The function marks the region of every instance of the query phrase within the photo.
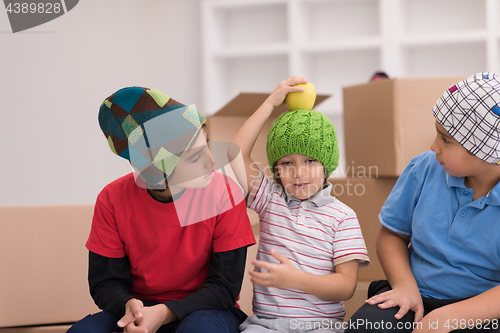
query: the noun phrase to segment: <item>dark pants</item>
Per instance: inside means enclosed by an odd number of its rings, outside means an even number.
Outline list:
[[[182,321],[162,326],[157,332],[162,333],[235,333],[239,332],[238,326],[248,317],[240,309],[234,308],[229,311],[217,310],[204,310],[194,312],[185,317]],[[107,311],[102,311],[92,315],[89,315],[76,323],[66,332],[69,333],[104,333],[121,332],[124,330],[116,325],[120,318]]]
[[[394,315],[399,311],[399,307],[395,307],[387,309],[381,309],[376,305],[365,304],[357,310],[349,320],[345,333],[356,332],[380,333],[397,332],[412,332],[420,323],[414,325],[414,312],[410,311],[400,320],[395,319]],[[440,307],[457,302],[461,301],[464,299],[446,300],[441,300],[423,297],[424,315]],[[499,321],[492,322],[482,321],[483,328],[458,329],[453,332],[465,332],[469,333],[480,332],[488,332],[495,333],[500,332],[499,325]],[[381,293],[392,290],[387,280],[373,281],[369,287],[368,294],[368,298]],[[450,321],[448,324],[451,328],[469,327],[468,323],[462,323]],[[437,328],[435,324],[442,328],[446,323],[426,323],[422,322],[421,325],[427,325],[426,328]]]

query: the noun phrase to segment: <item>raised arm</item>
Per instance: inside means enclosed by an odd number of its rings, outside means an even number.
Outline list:
[[[243,181],[241,175],[236,174],[240,183],[246,183],[249,190],[251,187],[251,181],[256,178],[259,172],[259,168],[250,157],[253,147],[257,138],[265,123],[270,116],[274,108],[282,104],[287,94],[291,92],[295,92],[304,91],[304,88],[297,87],[293,87],[293,85],[309,82],[308,80],[301,77],[294,76],[280,82],[280,83],[264,102],[242,126],[234,138],[232,142],[233,143],[239,146],[244,161],[246,182]]]

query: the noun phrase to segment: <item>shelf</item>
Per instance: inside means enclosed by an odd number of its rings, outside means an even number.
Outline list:
[[[301,42],[312,42],[327,43],[350,40],[353,38],[363,38],[377,36],[379,35],[379,6],[377,0],[322,0],[318,1],[302,0],[299,4],[300,21],[296,24],[300,24],[300,34],[298,40]]]
[[[364,50],[377,49],[381,47],[381,43],[380,38],[376,37],[370,37],[358,39],[334,42],[311,42],[302,44],[297,48],[302,52],[308,53],[321,52],[347,51],[352,50]]]
[[[208,110],[210,114],[218,110],[241,92],[246,92],[269,93],[275,89],[279,82],[288,76],[288,57],[281,55],[273,55],[269,56],[234,58],[219,60],[216,63],[218,73],[224,78],[216,88],[220,93],[218,101],[214,105],[212,110]]]
[[[207,3],[214,9],[232,9],[240,7],[244,7],[263,6],[281,4],[286,4],[288,0],[202,0],[202,2]]]
[[[286,43],[271,43],[269,44],[264,44],[247,46],[227,47],[217,50],[212,53],[215,58],[219,59],[228,58],[226,59],[235,58],[239,58],[261,56],[286,55],[289,50],[289,45]]]
[[[476,30],[472,30],[458,34],[454,33],[447,33],[425,34],[409,36],[402,38],[400,42],[402,46],[436,45],[468,43],[477,42],[482,42],[486,41],[487,37],[487,31],[484,29],[480,29]]]
[[[211,47],[214,52],[218,48],[256,45],[278,43],[283,43],[287,41],[288,37],[286,28],[287,26],[286,5],[286,1],[262,1],[248,2],[234,1],[216,2],[209,4],[213,6],[210,12],[213,16],[211,17],[212,27],[216,35],[215,44]]]
[[[364,83],[368,82],[373,73],[380,69],[380,52],[377,48],[373,50],[352,50],[340,52],[310,53],[303,56],[304,69],[304,75],[315,85],[318,92],[330,94],[333,95],[323,102],[318,110],[324,112],[327,110],[342,110],[343,101],[342,98],[342,88],[346,86]]]
[[[202,11],[203,97],[207,114],[215,112],[240,92],[271,92],[280,81],[292,75],[299,75],[308,78],[316,87],[318,92],[334,95],[318,107],[319,111],[335,116],[342,116],[342,87],[368,82],[375,71],[384,70],[391,77],[467,76],[477,72],[500,70],[500,25],[496,17],[500,10],[500,0],[201,0]]]
[[[405,35],[415,35],[440,33],[449,32],[453,34],[459,34],[465,31],[483,29],[487,28],[486,21],[486,0],[398,0],[401,5],[402,30]]]
[[[417,76],[425,76],[429,77],[438,76],[466,76],[487,70],[487,56],[486,42],[480,42],[462,43],[455,44],[416,46],[412,46],[404,48],[405,68],[407,69],[406,76],[414,77]]]

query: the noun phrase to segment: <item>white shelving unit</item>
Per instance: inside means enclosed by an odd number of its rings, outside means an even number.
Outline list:
[[[342,87],[367,82],[374,72],[382,70],[392,77],[466,76],[481,71],[500,71],[500,25],[497,18],[500,13],[500,0],[200,0],[202,25],[203,90],[204,110],[207,115],[213,114],[240,92],[271,92],[281,80],[292,75],[299,75],[307,78],[316,86],[318,93],[331,94],[330,98],[316,108],[331,118],[337,127],[342,151]]]

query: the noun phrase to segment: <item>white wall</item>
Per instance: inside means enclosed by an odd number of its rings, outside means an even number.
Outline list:
[[[92,203],[103,186],[131,170],[128,162],[112,153],[99,127],[97,119],[98,109],[104,98],[120,88],[133,85],[155,88],[183,103],[201,105],[199,0],[81,0],[75,8],[60,18],[29,30],[12,34],[5,10],[0,9],[0,123],[2,127],[0,143],[0,205],[26,205]]]

